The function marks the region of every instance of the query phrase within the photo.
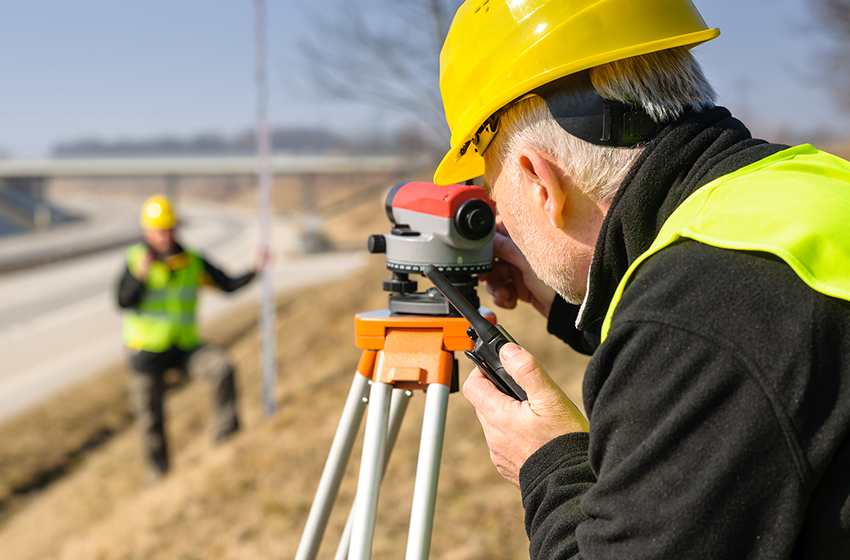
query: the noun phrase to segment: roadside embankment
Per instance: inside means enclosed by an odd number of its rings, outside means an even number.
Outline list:
[[[62,398],[14,426],[0,426],[0,437],[4,442],[0,473],[22,457],[8,456],[15,448],[39,456],[71,439],[71,424],[90,423],[76,438],[81,443],[105,428],[116,430],[111,438],[76,453],[67,445],[63,475],[41,489],[19,497],[0,525],[0,546],[4,560],[57,559],[199,558],[293,558],[360,352],[353,346],[353,316],[355,312],[386,307],[386,295],[379,287],[387,273],[378,257],[360,274],[282,296],[278,303],[278,412],[268,420],[262,412],[257,331],[254,327],[236,336],[229,348],[237,367],[244,431],[220,447],[213,446],[208,438],[209,396],[204,383],[191,383],[170,393],[165,406],[174,458],[174,471],[159,485],[145,489],[137,434],[129,427],[122,385],[127,378],[118,370]],[[527,556],[519,493],[494,472],[474,411],[458,393],[450,398],[431,557],[437,559],[509,559]],[[374,558],[397,558],[403,556],[424,400],[421,395],[414,396],[382,489]],[[545,363],[553,364],[552,373],[576,399],[585,360],[545,335],[545,324],[529,309],[500,314],[500,320],[511,332],[522,333],[527,346]],[[322,549],[321,558],[332,558],[355,489],[359,452],[356,448],[328,529],[329,541]],[[461,355],[461,379],[472,368]],[[7,447],[5,443],[13,432],[19,444]],[[63,414],[60,406],[74,406]]]

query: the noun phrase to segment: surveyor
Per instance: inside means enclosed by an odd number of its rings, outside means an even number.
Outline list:
[[[232,292],[250,283],[267,259],[260,254],[251,270],[233,279],[195,251],[183,247],[177,240],[178,218],[170,200],[161,194],[149,198],[142,207],[140,222],[143,232],[143,242],[129,248],[126,253],[126,264],[118,286],[118,304],[126,310],[123,325],[123,336],[131,366],[130,396],[133,412],[143,440],[143,451],[148,470],[147,482],[155,482],[169,470],[169,454],[164,428],[163,397],[166,387],[165,376],[166,370],[175,369],[184,373],[190,378],[204,378],[210,383],[213,405],[213,439],[218,443],[225,441],[239,428],[233,366],[222,349],[203,343],[198,333],[196,314],[199,288],[204,285],[212,286],[227,292]]]
[[[806,145],[790,147],[758,140],[726,109],[715,105],[715,93],[690,49],[717,37],[690,0],[476,1],[466,1],[457,13],[441,53],[441,88],[452,145],[435,174],[437,184],[461,182],[481,175],[502,219],[494,245],[498,262],[485,283],[496,304],[508,308],[529,301],[548,321],[548,331],[591,357],[583,381],[584,417],[531,354],[515,343],[501,350],[502,364],[528,394],[528,402],[512,401],[474,369],[462,389],[478,413],[495,468],[520,488],[532,558],[715,559],[850,559],[850,163]]]

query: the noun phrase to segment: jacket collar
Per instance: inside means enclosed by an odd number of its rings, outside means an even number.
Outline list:
[[[714,179],[768,156],[787,147],[752,138],[748,129],[725,108],[716,107],[699,113],[692,113],[666,127],[647,145],[616,193],[600,231],[590,269],[587,294],[576,322],[577,329],[598,333],[608,307],[618,285],[630,265],[648,249],[666,219],[691,193]]]

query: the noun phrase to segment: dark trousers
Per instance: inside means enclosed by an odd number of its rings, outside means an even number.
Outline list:
[[[213,411],[213,437],[216,442],[223,442],[238,429],[234,368],[221,348],[206,345],[191,351],[186,351],[173,347],[168,351],[160,353],[141,351],[132,352],[129,356],[133,371],[130,383],[130,398],[135,420],[142,437],[143,451],[150,477],[155,479],[168,471],[169,467],[168,447],[164,427],[163,397],[166,387],[164,376],[168,369],[177,369],[185,373],[191,379],[203,378],[209,382],[212,391]]]

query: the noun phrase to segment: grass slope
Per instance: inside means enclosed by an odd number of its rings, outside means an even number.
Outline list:
[[[166,402],[167,425],[173,454],[173,472],[157,486],[144,488],[139,439],[129,420],[125,396],[126,373],[120,367],[74,389],[52,403],[0,427],[0,501],[7,507],[0,531],[0,557],[5,560],[256,559],[293,558],[360,354],[353,344],[353,316],[356,312],[386,307],[386,295],[379,286],[387,273],[379,256],[357,275],[278,298],[278,376],[275,398],[279,410],[270,420],[262,414],[258,334],[252,326],[256,310],[244,310],[210,336],[228,347],[237,368],[243,431],[217,448],[210,441],[208,427],[210,395],[201,381],[171,391]],[[459,393],[450,398],[436,508],[431,559],[508,559],[528,557],[518,490],[501,479],[492,466],[474,411]],[[403,558],[425,395],[417,392],[410,405],[381,491],[373,558]],[[530,309],[498,312],[500,322],[540,359],[573,398],[580,401],[580,381],[586,360],[545,334],[545,323]],[[319,558],[332,558],[354,493],[360,454],[358,441]],[[376,232],[385,229],[380,212],[356,212],[360,228],[371,220]],[[472,365],[459,356],[462,382]],[[480,289],[484,306],[490,301]]]

